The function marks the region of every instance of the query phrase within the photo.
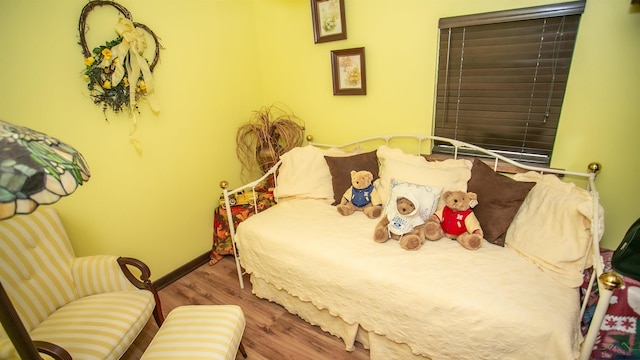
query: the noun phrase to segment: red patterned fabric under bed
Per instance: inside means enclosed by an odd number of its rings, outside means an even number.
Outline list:
[[[606,314],[595,343],[591,359],[640,359],[640,330],[638,326],[640,315],[640,282],[628,277],[624,277],[624,287],[614,291]],[[587,332],[598,298],[597,288],[591,295],[583,320],[582,326],[583,334]],[[610,270],[613,251],[605,249],[601,249],[605,271]],[[591,274],[591,269],[585,273],[582,290],[583,296],[586,291]]]
[[[210,253],[210,258],[209,265],[214,265],[225,255],[233,255],[233,246],[231,242],[231,237],[226,209],[219,205],[214,211],[213,222],[213,242],[212,249]],[[255,190],[257,194],[257,207],[259,212],[276,204],[273,192],[268,183],[263,183],[256,186]],[[235,228],[243,221],[255,214],[255,209],[254,205],[248,204],[231,206],[231,211],[234,224]]]

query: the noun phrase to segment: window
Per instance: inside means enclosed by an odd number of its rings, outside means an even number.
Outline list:
[[[522,9],[439,19],[440,36],[434,130],[435,135],[459,140],[496,151],[515,160],[545,164],[549,165],[567,82],[579,21],[585,5],[584,0]],[[451,149],[444,145],[436,142],[433,153],[450,153]]]

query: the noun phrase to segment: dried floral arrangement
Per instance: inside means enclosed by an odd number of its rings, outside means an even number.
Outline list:
[[[268,171],[279,159],[280,155],[302,144],[304,139],[304,123],[293,112],[278,105],[273,104],[269,106],[264,106],[260,109],[253,112],[248,122],[238,128],[236,136],[236,155],[241,164],[243,177],[249,177]]]
[[[79,23],[80,44],[83,49],[85,69],[83,73],[91,97],[95,104],[101,106],[105,112],[109,109],[116,113],[126,110],[133,111],[138,111],[137,103],[145,97],[152,109],[157,112],[158,108],[153,99],[153,82],[152,73],[159,60],[161,46],[155,33],[144,24],[133,22],[131,14],[125,7],[113,1],[101,0],[92,0],[84,6],[81,13]],[[117,37],[89,51],[85,35],[87,30],[86,20],[89,13],[96,7],[105,5],[115,7],[122,15],[115,27]],[[151,35],[155,43],[155,55],[151,63],[142,55],[147,47],[145,32]]]

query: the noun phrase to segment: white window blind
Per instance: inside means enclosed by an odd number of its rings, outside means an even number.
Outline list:
[[[561,110],[581,14],[584,10],[584,0],[529,8],[441,19],[439,23],[440,37],[434,131],[435,135],[457,139],[497,151],[513,159],[538,163],[549,164]],[[436,143],[433,151],[437,153],[447,153],[451,150],[444,145]]]

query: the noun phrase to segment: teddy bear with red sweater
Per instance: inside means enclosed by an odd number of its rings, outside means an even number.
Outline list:
[[[423,229],[425,238],[433,241],[438,240],[444,237],[457,240],[465,249],[472,250],[476,250],[482,246],[483,232],[479,222],[473,211],[472,207],[477,204],[477,196],[474,192],[454,191],[445,191],[442,195],[444,206],[438,209],[426,222]]]

